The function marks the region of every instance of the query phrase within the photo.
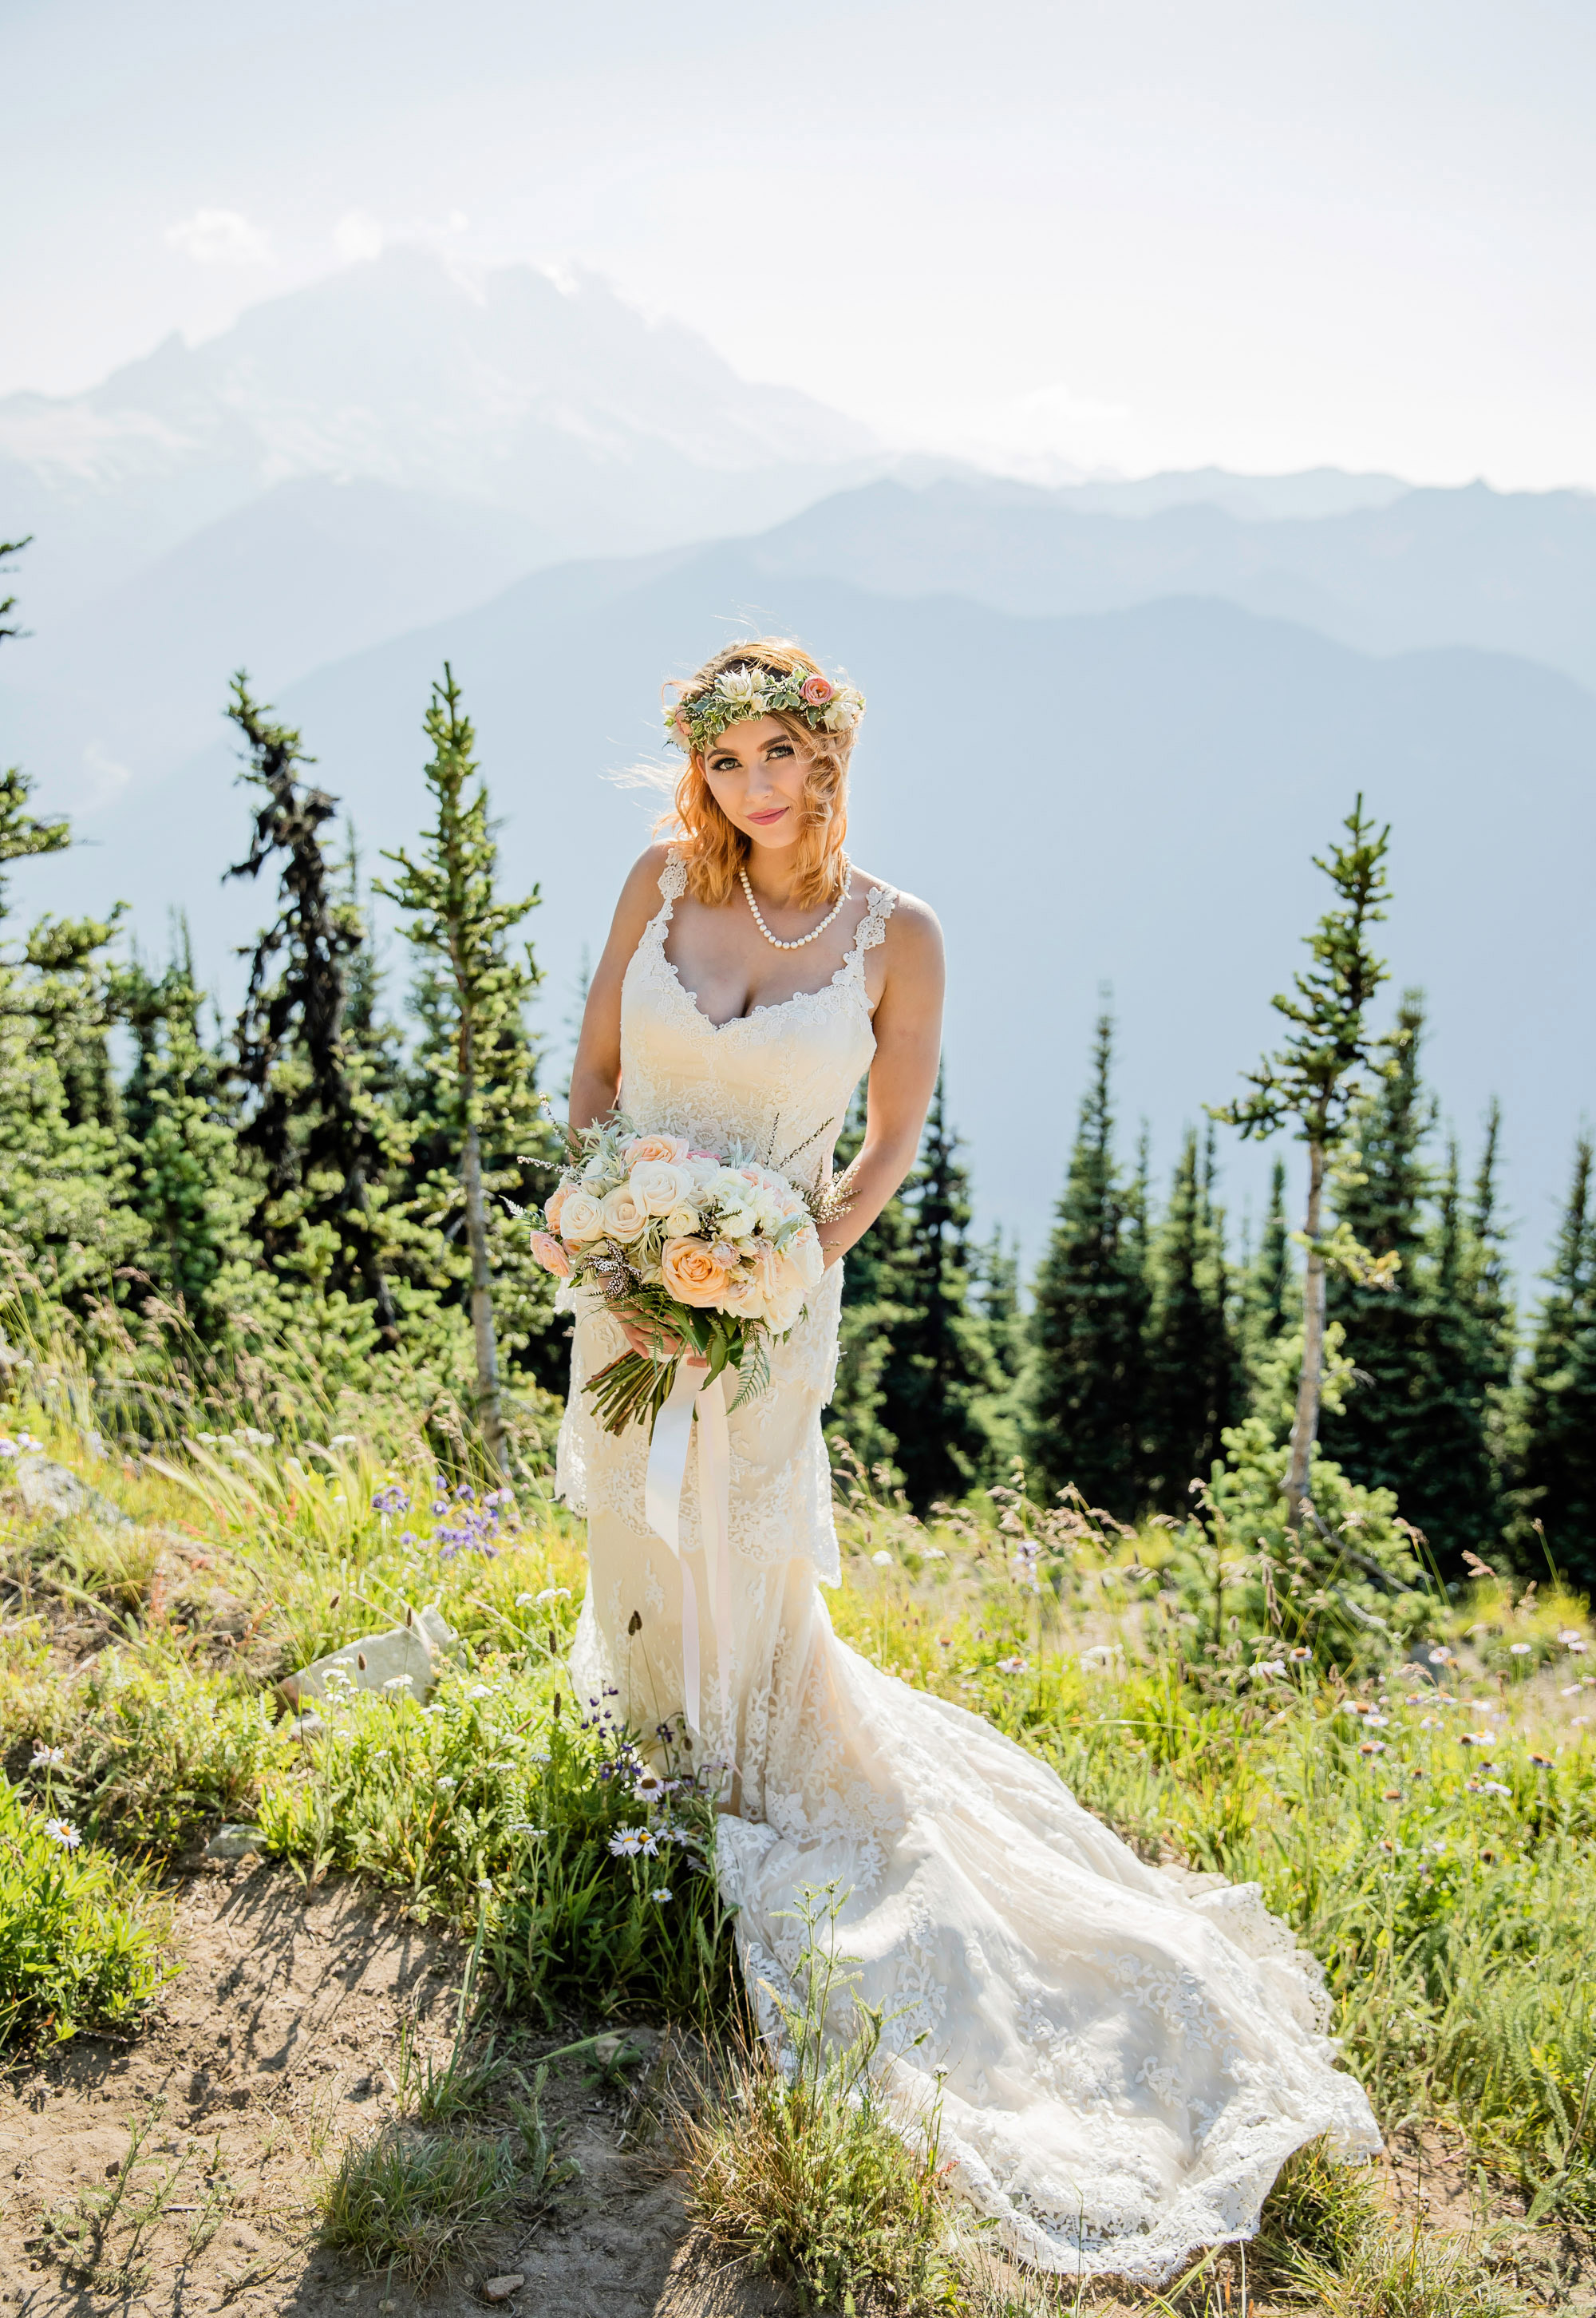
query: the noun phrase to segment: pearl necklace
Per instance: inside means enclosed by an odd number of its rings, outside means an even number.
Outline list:
[[[831,925],[851,895],[851,865],[845,864],[845,878],[842,890],[832,908],[811,932],[794,940],[785,941],[779,939],[771,933],[760,912],[745,868],[739,868],[739,877],[756,925],[767,942],[778,950],[793,950],[811,943]]]

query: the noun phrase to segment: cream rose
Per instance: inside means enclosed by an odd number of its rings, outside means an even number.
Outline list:
[[[603,1205],[592,1193],[578,1187],[567,1191],[560,1209],[560,1236],[569,1243],[578,1244],[602,1236],[606,1227]]]
[[[785,1241],[782,1252],[793,1263],[804,1280],[806,1286],[811,1289],[819,1285],[824,1271],[824,1252],[812,1223],[806,1223]]]
[[[729,1279],[725,1268],[715,1261],[707,1244],[695,1236],[667,1240],[661,1251],[661,1280],[668,1292],[682,1303],[699,1309],[719,1306]]]
[[[633,1138],[623,1146],[623,1153],[630,1171],[645,1163],[664,1163],[679,1165],[689,1155],[686,1139],[655,1134]]]
[[[801,1316],[807,1299],[808,1289],[802,1275],[796,1264],[785,1253],[777,1253],[775,1260],[775,1283],[765,1298],[772,1329],[778,1334],[784,1334],[794,1326]]]
[[[664,1228],[667,1236],[671,1239],[688,1237],[697,1234],[699,1219],[696,1210],[690,1205],[684,1205],[671,1211],[665,1218]]]
[[[753,1271],[740,1269],[729,1276],[720,1300],[721,1308],[740,1318],[748,1319],[764,1317],[765,1303],[758,1278]]]
[[[689,1199],[693,1180],[683,1164],[655,1159],[648,1159],[633,1163],[629,1179],[631,1190],[650,1216],[666,1217]]]
[[[605,1227],[609,1236],[628,1244],[641,1235],[650,1220],[648,1211],[629,1183],[623,1183],[609,1192],[601,1204]]]

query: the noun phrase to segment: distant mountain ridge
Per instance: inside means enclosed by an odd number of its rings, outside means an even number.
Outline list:
[[[743,382],[706,343],[676,323],[651,324],[599,282],[584,277],[565,289],[532,267],[507,267],[470,280],[422,250],[404,247],[247,310],[229,330],[192,348],[175,337],[78,396],[14,394],[0,399],[0,495],[11,520],[38,530],[51,590],[80,602],[91,549],[103,586],[286,480],[361,480],[519,515],[561,553],[639,551],[668,541],[767,525],[842,481],[887,464],[887,454],[864,427],[789,388]],[[58,526],[72,536],[59,553],[50,533]]]

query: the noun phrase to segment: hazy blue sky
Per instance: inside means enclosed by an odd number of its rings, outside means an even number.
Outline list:
[[[1596,12],[1587,0],[836,0],[778,8],[728,0],[456,0],[446,9],[400,0],[0,0],[0,72],[7,90],[8,228],[0,248],[0,387],[76,388],[177,328],[204,335],[238,309],[397,237],[427,236],[472,259],[592,266],[640,303],[695,323],[747,374],[794,382],[900,439],[1138,470],[1214,461],[1258,471],[1325,462],[1390,468],[1423,480],[1596,485]]]

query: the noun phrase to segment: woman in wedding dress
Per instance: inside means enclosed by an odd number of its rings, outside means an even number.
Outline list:
[[[840,1579],[820,1414],[834,1387],[843,1260],[912,1166],[939,1056],[943,956],[932,912],[850,863],[844,850],[847,768],[862,700],[790,642],[763,639],[722,650],[680,689],[671,729],[689,759],[677,792],[673,841],[650,848],[629,875],[588,999],[570,1091],[573,1127],[612,1113],[713,1150],[738,1139],[817,1186],[829,1180],[837,1130],[867,1071],[867,1128],[844,1214],[820,1226],[827,1266],[799,1324],[772,1351],[770,1387],[731,1415],[730,1575],[705,1569],[694,1463],[689,1460],[674,1547],[650,1523],[645,1430],[610,1435],[595,1423],[583,1382],[643,1334],[579,1302],[559,1469],[562,1494],[588,1520],[589,1576],[574,1667],[586,1691],[613,1685],[632,1724],[649,1731],[701,1692],[695,1755],[733,1765],[717,1862],[755,2008],[771,2024],[773,1989],[790,1995],[804,1928],[794,1914],[806,1889],[845,1891],[836,1933],[863,2000],[883,2008],[885,2069],[902,2116],[924,2116],[942,2083],[942,2145],[961,2190],[1014,2255],[1047,2270],[1162,2284],[1196,2249],[1250,2235],[1282,2161],[1321,2134],[1346,2159],[1379,2147],[1365,2093],[1335,2062],[1320,1973],[1250,1886],[1179,1882],[1147,1865],[1077,1802],[1053,1772],[976,1716],[883,1674],[836,1639],[820,1587]]]

